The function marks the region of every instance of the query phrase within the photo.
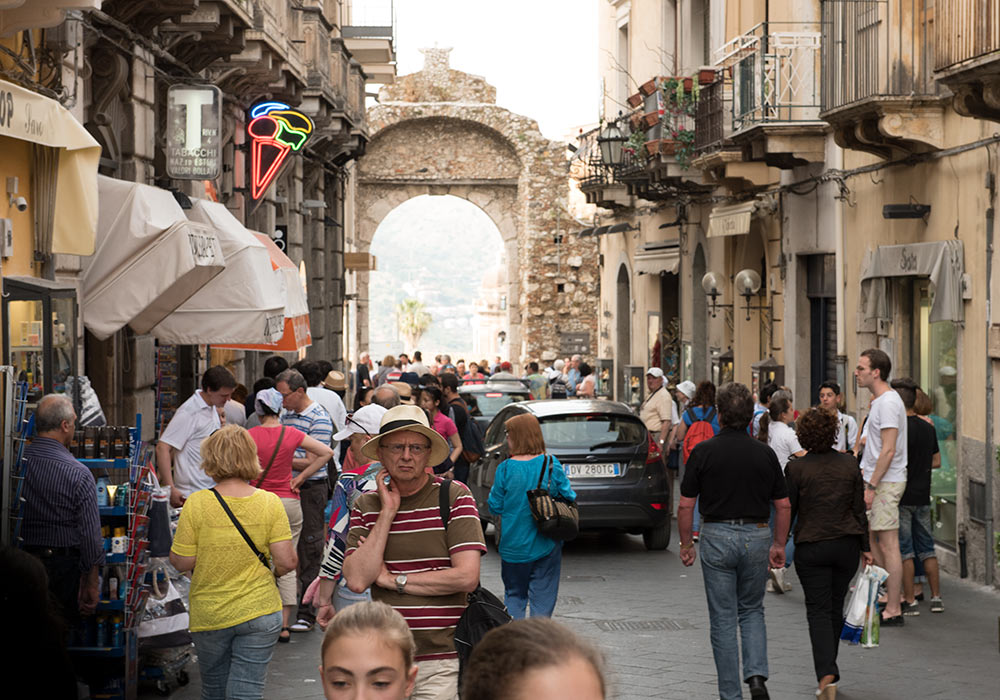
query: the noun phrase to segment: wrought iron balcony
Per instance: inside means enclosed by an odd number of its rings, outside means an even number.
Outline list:
[[[935,63],[935,77],[950,88],[954,94],[953,104],[956,111],[963,115],[1000,121],[1000,4],[995,0],[938,0],[934,25]]]
[[[732,74],[732,128],[734,133],[765,123],[818,121],[820,108],[820,86],[821,26],[816,23],[784,22],[766,22],[758,25],[745,34],[731,40],[717,52],[717,65],[730,69]]]
[[[696,153],[701,154],[721,148],[727,136],[726,119],[728,110],[725,98],[725,84],[721,79],[701,88],[695,120],[695,133],[694,148]]]
[[[903,153],[940,148],[943,139],[942,106],[938,86],[931,72],[933,50],[931,32],[932,16],[926,13],[924,0],[825,0],[822,4],[823,18],[822,62],[822,118],[834,125],[836,138],[842,146],[870,152],[888,158],[898,151]]]

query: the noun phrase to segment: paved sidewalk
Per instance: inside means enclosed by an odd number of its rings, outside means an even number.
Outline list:
[[[676,544],[667,552],[645,552],[639,536],[587,534],[566,547],[556,617],[593,641],[606,653],[611,699],[644,700],[659,698],[706,700],[717,698],[715,672],[708,635],[708,618],[699,563],[687,570],[676,557]],[[1000,660],[997,617],[1000,613],[1000,594],[946,576],[942,582],[945,613],[931,615],[925,603],[919,617],[907,618],[906,627],[882,630],[882,645],[876,649],[842,646],[839,658],[842,674],[838,697],[847,700],[909,700],[935,698],[958,700],[997,700],[1000,696]],[[812,698],[815,687],[802,592],[794,573],[789,574],[794,590],[784,595],[768,594],[765,599],[770,669],[769,689],[774,700]],[[277,645],[270,667],[266,699],[323,698],[317,669],[321,634],[318,629],[310,633],[293,635],[293,643]],[[483,584],[500,595],[499,559],[493,546],[483,562]],[[193,700],[201,696],[196,665],[191,665],[192,684],[172,694],[179,700]]]

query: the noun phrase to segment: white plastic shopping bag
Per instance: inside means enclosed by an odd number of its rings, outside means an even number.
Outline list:
[[[887,579],[889,573],[880,567],[872,565],[868,565],[858,572],[852,584],[844,611],[845,621],[840,638],[850,644],[861,644],[866,647],[878,646],[879,633],[877,601],[879,585]]]

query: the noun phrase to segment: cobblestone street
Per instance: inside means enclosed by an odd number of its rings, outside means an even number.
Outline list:
[[[611,697],[623,700],[669,699],[702,700],[717,698],[715,673],[708,633],[708,616],[702,586],[700,564],[685,570],[674,551],[646,553],[638,536],[586,534],[566,547],[556,617],[598,644],[607,656]],[[843,676],[837,696],[849,700],[912,700],[930,698],[961,700],[994,700],[1000,696],[1000,666],[997,631],[1000,595],[946,576],[942,583],[945,613],[931,615],[926,606],[901,629],[882,630],[882,645],[876,649],[842,646],[839,661]],[[802,593],[795,576],[789,575],[794,590],[782,596],[766,594],[770,672],[769,689],[774,700],[813,698],[815,687]],[[321,633],[295,634],[291,644],[277,646],[269,673],[267,700],[322,697],[317,670]],[[483,563],[483,585],[502,595],[498,556],[492,546]],[[192,684],[172,694],[178,700],[195,700],[200,692],[196,665],[191,665]]]

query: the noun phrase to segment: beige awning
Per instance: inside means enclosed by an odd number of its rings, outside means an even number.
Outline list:
[[[757,206],[757,202],[754,200],[737,204],[715,207],[710,214],[707,237],[715,237],[738,235],[743,235],[749,233],[752,215]]]
[[[283,335],[286,292],[278,272],[273,269],[268,248],[250,231],[241,224],[222,203],[193,198],[191,209],[186,212],[188,219],[211,227],[217,233],[225,258],[226,268],[154,327],[150,333],[164,343],[188,344],[276,343]]]
[[[863,262],[861,274],[861,292],[859,299],[858,331],[867,332],[875,319],[891,319],[893,315],[886,279],[894,277],[928,277],[932,286],[933,298],[928,319],[931,323],[943,321],[960,322],[964,321],[964,305],[962,297],[962,288],[964,271],[964,247],[961,239],[895,245],[880,246],[867,253]]]
[[[10,36],[22,30],[54,27],[65,21],[67,10],[91,10],[100,9],[103,0],[0,0],[0,37]]]
[[[128,323],[139,334],[147,333],[192,296],[225,268],[224,254],[216,231],[206,225],[189,221],[171,193],[156,187],[100,176],[98,180],[101,204],[95,255],[84,259],[82,313],[84,323],[98,339],[105,339]]]
[[[658,275],[667,273],[676,274],[679,266],[679,246],[670,246],[659,249],[649,249],[636,253],[634,258],[633,271],[638,275],[647,274]]]
[[[56,101],[0,79],[0,93],[5,93],[4,103],[0,108],[10,116],[0,120],[0,135],[25,141],[56,149],[59,155],[56,174],[56,193],[51,252],[87,256],[94,252],[95,236],[98,214],[97,172],[101,149],[100,145],[72,115]]]

